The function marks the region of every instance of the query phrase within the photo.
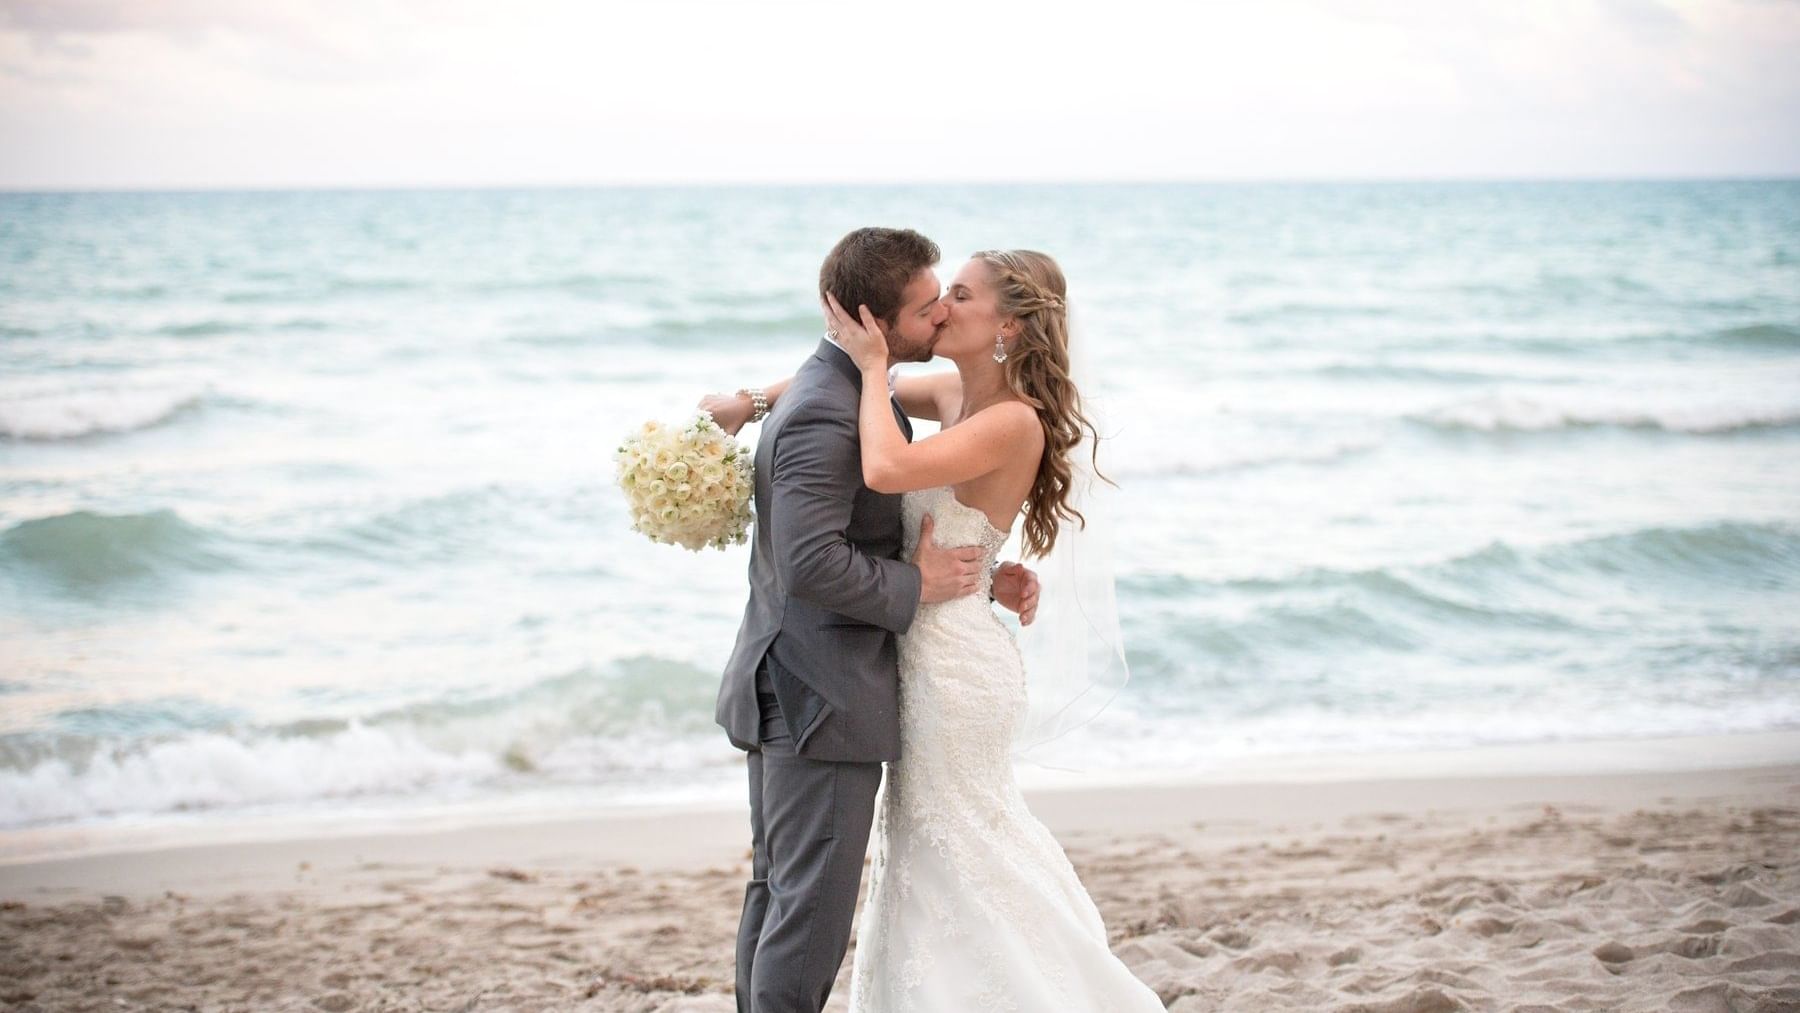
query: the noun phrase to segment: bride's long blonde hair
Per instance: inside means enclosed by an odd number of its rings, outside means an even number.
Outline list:
[[[1085,517],[1069,503],[1073,475],[1068,457],[1085,432],[1092,437],[1097,476],[1097,433],[1082,408],[1081,395],[1070,375],[1067,287],[1063,272],[1053,258],[1036,250],[980,251],[973,256],[988,266],[1000,316],[1017,318],[1020,330],[1003,366],[1008,389],[1035,410],[1045,437],[1045,447],[1032,488],[1026,502],[1023,541],[1026,553],[1040,558],[1048,555],[1056,541],[1061,521],[1073,520],[1085,527]]]

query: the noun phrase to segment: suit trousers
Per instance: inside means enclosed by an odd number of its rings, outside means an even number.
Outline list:
[[[758,667],[756,685],[761,723],[759,748],[747,752],[753,852],[752,877],[747,886],[736,949],[736,998],[738,1013],[818,1013],[826,1003],[846,952],[882,773],[882,763],[817,761],[796,755],[764,664]]]

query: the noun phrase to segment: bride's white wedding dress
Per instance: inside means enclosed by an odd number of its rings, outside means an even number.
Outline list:
[[[1111,953],[1100,915],[1056,840],[1028,810],[1015,780],[1011,757],[1012,735],[1026,708],[1026,677],[1016,641],[989,603],[985,576],[980,594],[922,607],[899,645],[901,760],[889,764],[875,827],[875,853],[869,891],[857,938],[850,1003],[853,1013],[958,1013],[981,1010],[1129,1013],[1164,1009],[1160,999]],[[980,511],[963,504],[946,487],[904,494],[905,556],[913,554],[922,517],[932,514],[939,545],[981,545],[985,573],[1007,538]]]

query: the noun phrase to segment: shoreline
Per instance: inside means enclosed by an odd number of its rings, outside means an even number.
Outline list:
[[[1800,773],[1800,731],[1474,747],[1464,750],[1256,758],[1224,771],[1072,773],[1021,767],[1020,779],[1034,813],[1062,839],[1101,832],[1148,832],[1213,819],[1286,830],[1284,811],[1303,806],[1323,820],[1346,819],[1370,809],[1437,810],[1580,801],[1599,794],[1654,805],[1661,786],[1676,794],[1715,793],[1745,777]],[[306,862],[353,862],[437,855],[446,860],[483,854],[517,863],[520,841],[529,841],[534,861],[570,860],[668,870],[731,861],[749,844],[747,803],[693,802],[605,805],[556,814],[530,809],[509,813],[483,808],[339,818],[312,815],[175,827],[26,830],[0,834],[0,894],[12,896],[23,890],[68,890],[78,883],[101,883],[111,892],[225,888],[221,868],[247,873]]]

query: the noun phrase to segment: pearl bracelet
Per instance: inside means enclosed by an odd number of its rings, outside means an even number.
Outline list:
[[[741,388],[735,393],[740,396],[746,396],[751,399],[753,412],[750,422],[755,423],[762,421],[770,411],[765,391],[759,388]]]

